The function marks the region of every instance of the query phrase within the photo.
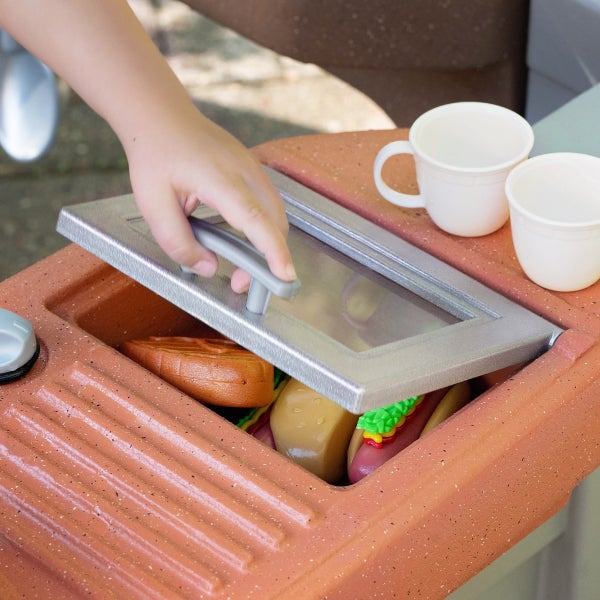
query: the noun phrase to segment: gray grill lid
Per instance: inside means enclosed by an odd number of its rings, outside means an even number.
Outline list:
[[[160,250],[130,195],[62,208],[57,227],[59,232],[203,322],[257,354],[354,413],[359,413],[534,358],[550,346],[562,330],[416,247],[274,170],[266,170],[285,201],[290,225],[289,242],[301,285],[273,291],[288,297],[262,293],[265,312],[247,307],[245,295],[233,294],[228,283],[233,265],[222,259],[216,277],[204,280],[180,269]],[[228,228],[219,216],[202,206],[193,216],[227,232]]]

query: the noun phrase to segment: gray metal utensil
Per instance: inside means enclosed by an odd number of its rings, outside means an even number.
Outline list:
[[[56,78],[50,69],[16,42],[13,38],[4,31],[0,30],[0,145],[10,157],[19,162],[30,162],[39,159],[52,144],[58,120],[59,106]]]

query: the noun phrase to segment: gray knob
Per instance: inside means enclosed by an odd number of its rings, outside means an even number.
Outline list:
[[[0,308],[0,384],[10,382],[26,374],[34,364],[39,354],[39,345],[30,322],[18,315],[5,309]]]

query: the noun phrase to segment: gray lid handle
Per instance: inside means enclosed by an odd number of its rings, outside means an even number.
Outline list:
[[[252,277],[245,308],[252,313],[264,314],[268,305],[271,293],[286,298],[296,295],[300,288],[300,281],[297,279],[293,281],[285,281],[277,277],[271,272],[263,255],[254,248],[251,244],[232,233],[206,221],[192,216],[189,220],[195,237],[200,244],[231,262],[245,271]]]

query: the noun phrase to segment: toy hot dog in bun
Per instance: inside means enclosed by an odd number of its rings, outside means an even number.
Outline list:
[[[468,402],[470,398],[469,384],[465,382],[454,386],[405,400],[390,406],[365,413],[359,421],[348,451],[348,476],[350,483],[358,482],[420,437],[425,429],[428,429],[437,424]],[[431,420],[431,426],[427,426]]]

